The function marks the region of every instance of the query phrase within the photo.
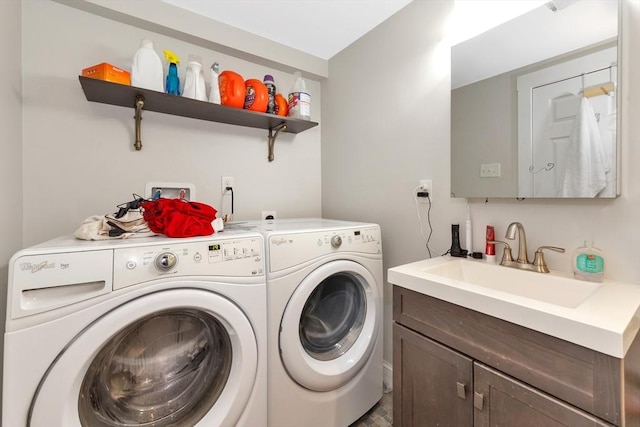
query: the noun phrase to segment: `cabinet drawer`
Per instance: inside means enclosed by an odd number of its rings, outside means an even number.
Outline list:
[[[488,367],[476,362],[474,366],[474,427],[507,426],[529,427],[552,426],[593,427],[612,427],[611,425],[582,411]]]
[[[616,425],[621,425],[621,379],[623,367],[622,360],[471,310],[394,285],[393,317],[395,322],[431,338],[485,364]]]

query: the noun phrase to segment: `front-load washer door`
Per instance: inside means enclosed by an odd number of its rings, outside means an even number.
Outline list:
[[[58,357],[41,382],[30,411],[29,426],[36,427],[62,426],[66,427],[183,426],[234,426],[245,408],[252,392],[257,370],[257,346],[254,331],[246,315],[230,300],[215,293],[193,289],[176,289],[146,295],[120,306],[98,319],[77,336]]]
[[[336,389],[350,381],[362,368],[370,357],[377,339],[381,321],[381,297],[375,280],[371,273],[360,264],[352,261],[340,260],[324,264],[310,273],[297,287],[284,310],[280,328],[279,343],[282,362],[290,377],[303,387],[317,391],[327,391]]]

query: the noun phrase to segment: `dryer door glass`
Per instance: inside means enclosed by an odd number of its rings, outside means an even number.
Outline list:
[[[339,357],[349,350],[360,334],[365,320],[366,310],[366,296],[360,279],[357,275],[350,273],[338,273],[330,276],[323,280],[310,295],[301,314],[299,329],[300,340],[306,352],[314,359],[324,361],[333,360]]]
[[[81,424],[86,427],[161,426],[193,426],[210,410],[222,392],[229,376],[232,361],[231,342],[228,332],[220,322],[209,314],[193,309],[171,309],[149,315],[121,330],[103,346],[92,362],[84,378],[80,391],[78,407]]]

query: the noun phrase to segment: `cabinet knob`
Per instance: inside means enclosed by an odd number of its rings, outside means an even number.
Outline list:
[[[483,409],[484,398],[483,394],[482,394],[475,392],[474,395],[474,407],[479,410],[482,411]]]
[[[458,382],[456,383],[457,387],[457,393],[458,397],[462,399],[466,399],[465,384]]]

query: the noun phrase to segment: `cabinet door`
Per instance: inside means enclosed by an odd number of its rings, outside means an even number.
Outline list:
[[[445,427],[464,427],[473,425],[472,376],[473,363],[471,359],[397,324],[394,324],[394,382],[393,423],[394,427],[438,426]]]
[[[549,427],[562,426],[579,427],[612,426],[603,421],[577,409],[567,404],[486,366],[476,362],[474,366],[474,387],[475,427],[482,427],[514,426],[523,427]]]

